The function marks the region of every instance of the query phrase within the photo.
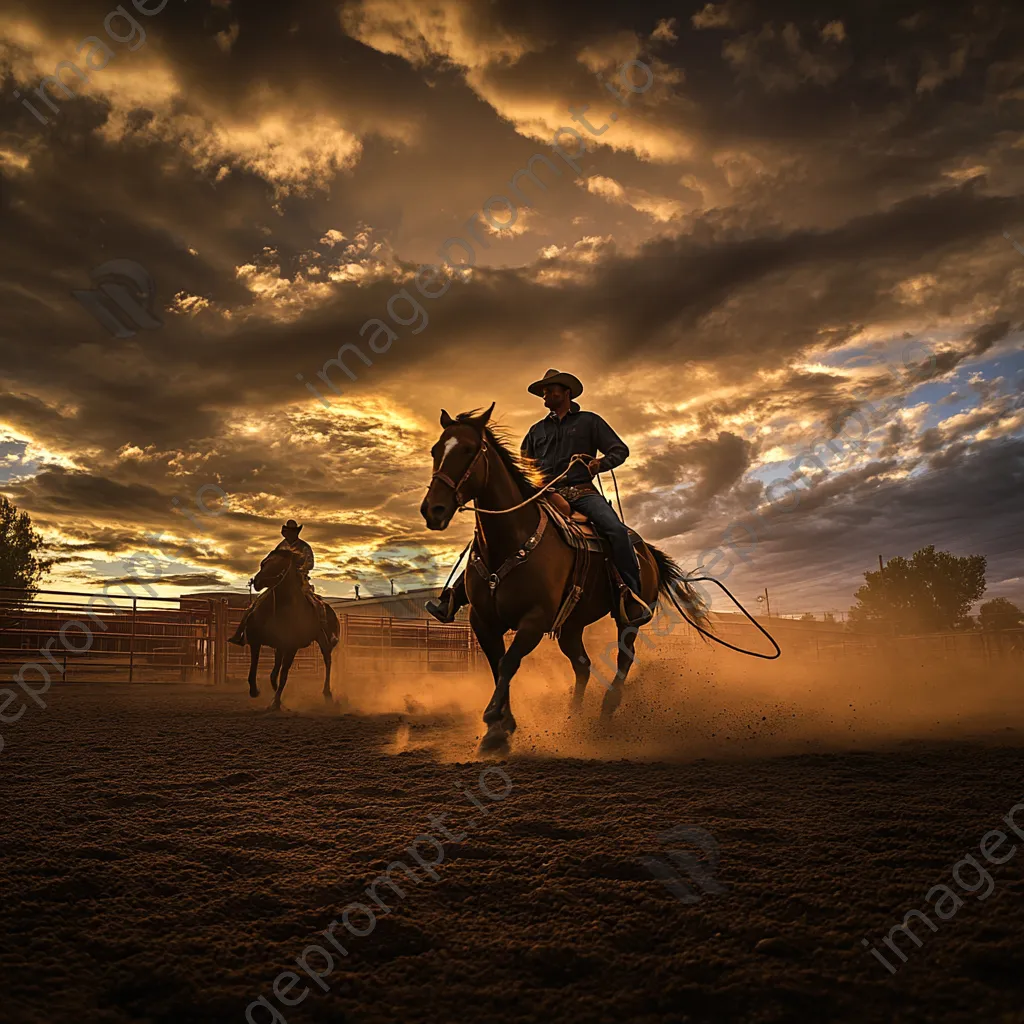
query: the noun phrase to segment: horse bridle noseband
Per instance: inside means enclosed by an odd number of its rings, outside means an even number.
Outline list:
[[[443,472],[444,458],[439,469],[432,474],[431,485],[435,479],[440,479],[444,483],[452,488],[457,505],[465,504],[460,495],[461,488],[472,474],[479,459],[486,456],[488,448],[486,438],[482,437],[480,446],[457,483],[447,474]],[[484,487],[486,485],[489,474],[488,464],[485,457],[484,466],[485,470]]]

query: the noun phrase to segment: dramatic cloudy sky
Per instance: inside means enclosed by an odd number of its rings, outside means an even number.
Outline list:
[[[519,438],[543,410],[524,388],[550,365],[578,373],[586,385],[582,403],[609,419],[633,451],[620,476],[628,520],[689,567],[711,563],[745,599],[769,585],[782,612],[846,608],[863,570],[927,544],[989,558],[989,594],[1024,598],[1024,354],[1024,13],[1018,0],[659,3],[553,3],[548,0],[277,0],[263,4],[221,0],[138,0],[155,14],[111,18],[112,0],[2,0],[1,231],[0,487],[33,518],[58,560],[50,583],[80,587],[134,571],[165,576],[164,592],[243,585],[289,515],[301,520],[318,556],[317,586],[334,595],[426,583],[468,535],[465,517],[447,534],[427,533],[418,514],[442,406],[453,413],[497,401],[497,417]],[[116,338],[70,293],[93,287],[89,271],[112,258],[138,261],[153,278],[160,328]],[[539,184],[520,176],[519,211],[505,231],[476,220],[473,270],[428,302],[412,279],[481,209],[535,153]],[[819,464],[789,465],[808,445],[831,439],[849,410],[881,409],[872,433],[851,421]],[[33,90],[66,59],[88,70],[88,83],[63,70],[78,96],[44,103]],[[607,89],[631,59],[649,66],[654,81],[626,104]],[[590,142],[574,169],[549,146],[559,126],[576,127]],[[372,351],[358,330],[370,317],[387,321],[397,336],[387,351]],[[370,365],[348,350],[354,383],[336,365],[323,367],[347,344],[360,343]],[[585,104],[593,135],[568,112]],[[405,287],[423,306],[390,299]],[[214,514],[196,512],[199,488]],[[21,104],[28,95],[48,125]],[[495,225],[511,215],[496,201]]]

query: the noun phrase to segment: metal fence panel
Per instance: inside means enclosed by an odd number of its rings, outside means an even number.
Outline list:
[[[59,667],[61,680],[196,681],[217,681],[213,656],[217,640],[214,602],[208,599],[134,597],[126,595],[40,590],[26,596],[22,591],[0,587],[0,671],[13,674],[25,663],[40,662]]]

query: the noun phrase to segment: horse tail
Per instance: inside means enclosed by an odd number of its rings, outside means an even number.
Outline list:
[[[710,619],[710,610],[706,602],[697,592],[690,580],[690,575],[670,556],[655,546],[646,544],[656,563],[658,575],[658,589],[660,597],[666,597],[675,605],[678,610],[708,632],[714,632]]]

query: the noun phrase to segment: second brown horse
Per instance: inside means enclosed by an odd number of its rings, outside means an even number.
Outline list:
[[[488,426],[493,406],[482,413],[441,414],[442,433],[432,449],[434,475],[420,509],[429,530],[446,530],[459,506],[474,500],[477,511],[475,549],[491,575],[511,557],[530,552],[493,587],[481,572],[470,571],[465,574],[471,625],[492,669],[495,689],[482,717],[488,728],[480,747],[484,750],[502,750],[517,727],[510,705],[510,684],[522,661],[553,627],[573,572],[576,553],[555,529],[545,530],[534,548],[526,543],[536,535],[542,518],[537,501],[527,501],[545,485],[528,459],[509,450],[506,440]],[[558,633],[558,646],[572,663],[575,675],[574,708],[580,709],[590,674],[590,661],[583,643],[584,627],[607,615],[616,615],[617,604],[605,558],[592,555],[580,599]],[[696,621],[706,622],[706,611],[683,571],[668,555],[645,543],[638,548],[643,600],[653,609],[659,597],[675,591]],[[602,703],[602,717],[610,716],[621,702],[623,686],[633,661],[637,627],[618,625],[617,671]],[[511,629],[516,635],[506,651],[504,636]]]

